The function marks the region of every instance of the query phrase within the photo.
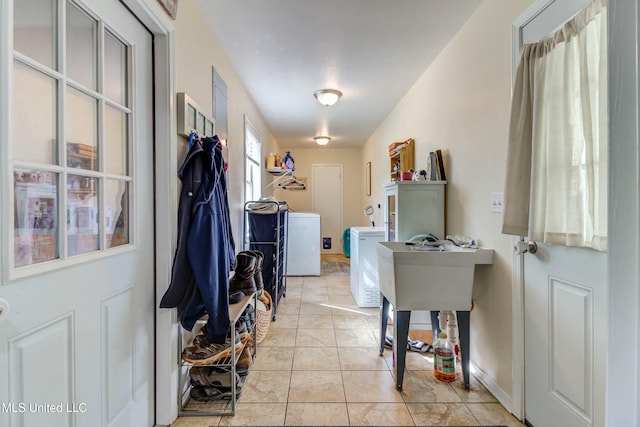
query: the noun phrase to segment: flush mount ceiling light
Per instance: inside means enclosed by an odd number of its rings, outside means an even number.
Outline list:
[[[326,145],[332,139],[328,136],[317,136],[313,138],[318,145]]]
[[[325,106],[330,106],[336,103],[342,95],[340,91],[333,89],[322,89],[315,92],[314,96],[318,101],[321,104]]]

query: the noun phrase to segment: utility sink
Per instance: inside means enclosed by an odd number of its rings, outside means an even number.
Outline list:
[[[456,310],[458,323],[464,387],[468,389],[470,385],[470,359],[469,355],[470,343],[470,314],[475,264],[493,264],[493,250],[481,248],[477,249],[458,247],[444,240],[439,247],[431,248],[409,245],[402,242],[378,242],[376,248],[378,259],[379,284],[382,295],[380,325],[380,356],[384,355],[387,326],[389,303],[394,307],[394,333],[393,348],[396,372],[396,388],[402,391],[411,310],[430,310],[434,337],[437,335],[437,312],[443,310]]]
[[[445,242],[439,248],[429,249],[423,247],[408,245],[403,242],[378,242],[376,248],[378,259],[379,281],[380,291],[393,306],[397,310],[470,310],[471,304],[475,264],[493,264],[493,249],[478,248],[476,249],[459,247]]]

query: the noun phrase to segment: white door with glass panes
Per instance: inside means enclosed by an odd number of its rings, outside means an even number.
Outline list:
[[[5,0],[0,7],[2,52],[8,52],[0,59],[3,94],[1,98],[2,272],[0,299],[4,304],[0,326],[0,425],[13,427],[102,426],[152,426],[154,422],[154,284],[152,82],[152,36],[120,2],[111,0]]]
[[[521,257],[524,273],[524,299],[525,417],[528,423],[535,427],[549,426],[580,427],[604,425],[604,405],[607,309],[607,254],[596,250],[547,244],[537,242],[537,251],[529,251]],[[523,23],[520,27],[523,43],[535,43],[553,32],[588,4],[590,0],[545,0],[535,3],[519,21]]]

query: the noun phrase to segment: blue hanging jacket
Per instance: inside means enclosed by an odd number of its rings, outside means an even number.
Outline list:
[[[224,343],[229,327],[228,287],[229,273],[235,263],[235,246],[231,228],[224,164],[219,139],[215,135],[193,145],[181,170],[187,170],[192,166],[201,172],[199,186],[191,186],[195,193],[181,191],[180,208],[182,215],[180,223],[179,243],[174,260],[171,285],[163,297],[163,304],[177,306],[179,320],[185,329],[192,330],[195,322],[205,314],[208,314],[207,328],[210,342]],[[186,206],[190,208],[187,216]]]

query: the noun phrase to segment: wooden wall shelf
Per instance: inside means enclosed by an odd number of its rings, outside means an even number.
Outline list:
[[[400,180],[400,172],[407,172],[415,168],[414,164],[415,152],[415,144],[414,139],[410,138],[405,141],[393,143],[389,147],[389,151],[390,177],[391,181]]]

